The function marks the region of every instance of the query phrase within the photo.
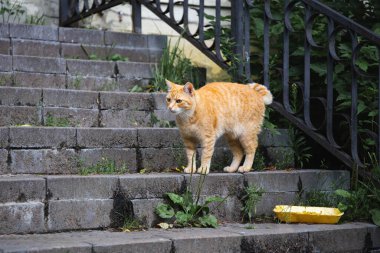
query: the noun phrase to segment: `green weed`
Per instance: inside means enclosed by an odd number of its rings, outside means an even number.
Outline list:
[[[190,180],[190,185],[183,194],[169,193],[165,194],[168,198],[169,204],[159,204],[155,209],[155,211],[160,218],[173,220],[174,225],[180,227],[212,227],[214,228],[218,226],[217,218],[211,214],[210,205],[214,203],[219,203],[215,208],[216,209],[224,202],[226,198],[222,198],[218,196],[207,197],[201,204],[201,194],[205,180],[206,175],[201,175],[197,184],[195,194],[191,191],[192,174]]]
[[[256,207],[258,203],[261,199],[264,192],[263,189],[252,185],[250,186],[245,187],[244,192],[245,192],[242,198],[243,204],[244,202],[242,209],[241,209],[243,213],[243,218],[248,217],[249,224],[250,223],[252,223],[252,218],[256,213]]]
[[[96,164],[85,167],[81,167],[79,171],[80,176],[81,175],[100,174],[123,174],[128,172],[128,169],[126,165],[118,166],[117,166],[115,161],[110,160],[107,158],[102,157],[100,161]]]
[[[72,122],[70,122],[70,120],[66,118],[58,117],[56,117],[49,115],[45,118],[44,122],[44,126],[51,127],[68,127],[72,126]]]

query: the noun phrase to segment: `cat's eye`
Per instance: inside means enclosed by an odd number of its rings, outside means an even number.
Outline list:
[[[172,100],[170,98],[166,98],[166,101],[169,102]]]
[[[181,99],[177,99],[176,102],[177,103],[181,103],[183,101]]]

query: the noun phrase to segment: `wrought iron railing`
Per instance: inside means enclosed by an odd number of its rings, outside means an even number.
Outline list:
[[[283,23],[283,39],[281,75],[282,91],[273,104],[273,108],[349,167],[364,166],[362,144],[358,135],[365,134],[373,141],[375,155],[380,162],[379,144],[380,140],[380,123],[379,118],[380,98],[380,60],[371,65],[376,65],[377,73],[374,81],[377,94],[373,101],[376,105],[371,116],[372,124],[359,125],[358,115],[360,107],[358,96],[358,80],[366,74],[358,68],[358,60],[364,47],[372,47],[380,59],[380,37],[369,30],[347,18],[316,0],[284,0],[282,19],[274,19],[271,10],[271,0],[264,0],[263,30],[262,81],[268,87],[271,82],[270,78],[271,40],[270,28],[272,23],[279,22]],[[232,72],[236,80],[245,81],[251,81],[251,70],[250,21],[250,9],[254,7],[253,0],[232,0],[230,8],[230,20],[226,20],[220,0],[213,0],[214,7],[212,13],[206,13],[205,0],[192,1],[186,0],[181,1],[167,0],[130,0],[132,7],[133,30],[137,33],[141,32],[141,6],[143,5],[164,21],[202,52],[221,67]],[[122,0],[60,0],[60,26],[68,26],[79,20],[106,9],[127,2]],[[337,77],[334,68],[341,59],[336,49],[336,41],[338,36],[347,36],[351,54],[350,61],[351,78],[347,85],[350,89],[350,110],[337,110],[337,93],[335,83]],[[302,80],[290,80],[290,70],[292,65],[290,49],[292,45],[291,36],[294,31],[291,20],[292,12],[301,5],[304,17],[304,27],[301,32],[305,38],[303,45],[303,71]],[[326,56],[325,77],[320,83],[325,83],[322,89],[318,89],[318,94],[313,94],[312,64],[313,50],[324,50]],[[326,45],[319,45],[313,37],[313,25],[319,17],[324,17],[327,21]],[[300,110],[295,110],[290,97],[291,87],[294,83],[302,93],[302,105]],[[341,127],[347,129],[346,143],[340,143],[337,139],[337,134],[341,136],[344,130],[340,130],[337,123],[343,121],[337,119],[342,119],[347,123]],[[320,122],[316,123],[312,116],[315,114],[314,102],[320,103],[323,110],[317,117]],[[226,29],[226,21],[230,23]],[[372,127],[362,129],[368,125]],[[209,6],[211,1],[206,1]]]

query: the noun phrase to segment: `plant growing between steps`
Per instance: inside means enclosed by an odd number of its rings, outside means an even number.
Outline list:
[[[102,157],[100,161],[93,165],[88,166],[86,167],[80,166],[79,174],[81,175],[100,174],[123,174],[128,173],[128,169],[126,165],[118,166],[117,167],[116,162],[104,157]],[[83,160],[78,163],[83,164]]]
[[[248,217],[249,224],[250,223],[252,223],[252,218],[256,213],[256,207],[258,203],[261,199],[264,192],[262,188],[252,185],[251,186],[247,186],[244,190],[244,194],[242,198],[243,203],[244,203],[242,208],[241,209],[243,213],[243,218]]]
[[[210,205],[215,203],[219,204],[213,209],[215,210],[223,203],[227,197],[223,198],[218,196],[207,197],[202,203],[201,198],[201,194],[205,181],[206,175],[200,175],[195,194],[194,195],[190,188],[192,184],[192,173],[190,176],[190,186],[187,186],[185,193],[181,194],[171,193],[165,193],[168,198],[169,204],[160,204],[154,209],[158,216],[164,219],[168,219],[173,221],[173,225],[179,227],[209,227],[216,228],[218,224],[217,218],[211,214]]]

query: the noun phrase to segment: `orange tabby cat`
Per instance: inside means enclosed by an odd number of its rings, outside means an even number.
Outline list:
[[[187,166],[184,170],[185,173],[196,173],[196,168],[195,162],[196,146],[199,142],[203,148],[200,167],[198,168],[197,172],[203,174],[208,174],[214,149],[215,142],[219,137],[224,136],[228,142],[233,154],[233,160],[230,166],[224,168],[224,172],[246,172],[250,171],[253,163],[256,149],[258,145],[258,134],[260,133],[265,113],[265,105],[272,104],[272,94],[265,86],[255,83],[247,85],[222,82],[210,83],[195,91],[193,84],[188,82],[184,86],[176,84],[166,80],[168,88],[168,92],[166,100],[169,110],[176,115],[176,122],[179,129],[185,145],[188,162]],[[245,160],[243,166],[239,166],[245,154]]]

